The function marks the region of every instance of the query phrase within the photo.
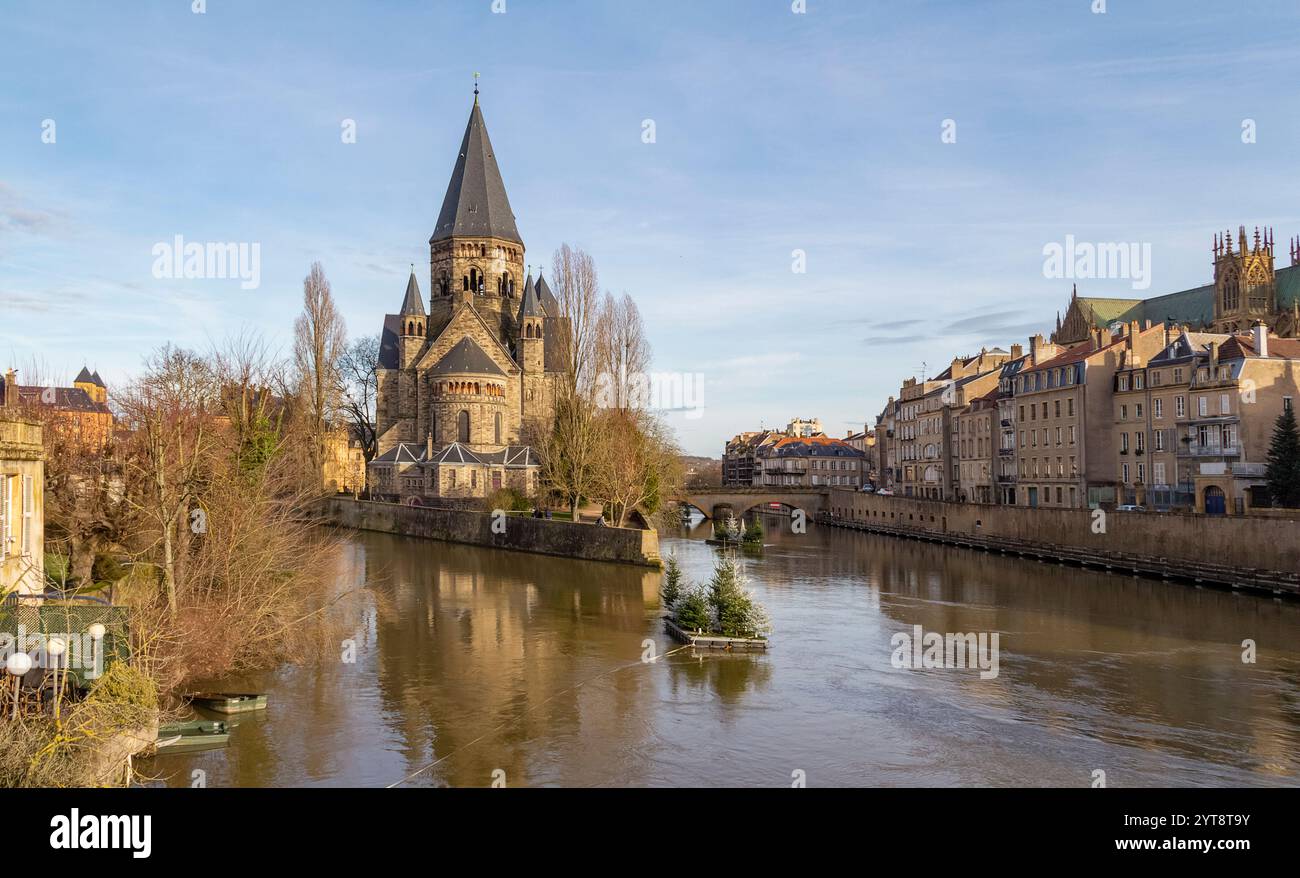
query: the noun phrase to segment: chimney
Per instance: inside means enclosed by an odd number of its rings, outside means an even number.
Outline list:
[[[1255,323],[1253,327],[1253,336],[1254,346],[1258,355],[1263,358],[1269,357],[1268,346],[1268,328],[1264,322],[1261,320]]]
[[[1029,339],[1031,352],[1031,361],[1035,366],[1039,363],[1045,343],[1044,337],[1040,334],[1036,334]]]
[[[18,403],[18,398],[16,378],[16,373],[14,369],[10,368],[6,370],[4,377],[3,394],[0,398],[0,406],[9,407],[15,407]]]
[[[1209,345],[1209,364],[1212,378],[1217,369],[1219,354],[1219,343],[1216,341],[1211,341]]]
[[[433,441],[431,433],[430,431],[426,436],[426,461],[431,460],[433,456]]]
[[[1013,344],[1011,347],[1011,359],[1020,359],[1024,354],[1023,346],[1019,344]]]

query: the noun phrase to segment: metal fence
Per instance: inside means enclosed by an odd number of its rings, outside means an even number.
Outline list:
[[[66,672],[70,682],[81,688],[88,688],[99,675],[116,663],[130,659],[129,616],[127,608],[86,600],[47,600],[10,594],[0,601],[0,662],[19,651],[28,653],[33,659],[32,675],[41,675],[57,666]],[[64,650],[59,655],[50,655],[50,642],[56,637],[64,643]],[[92,636],[91,627],[97,623],[104,627],[102,638]]]

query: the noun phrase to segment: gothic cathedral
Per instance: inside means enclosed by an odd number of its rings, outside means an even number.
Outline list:
[[[559,304],[543,278],[524,277],[524,248],[483,118],[476,87],[473,107],[429,246],[430,266],[428,308],[413,268],[398,313],[385,315],[381,340],[376,411],[377,456],[370,466],[372,491],[391,499],[413,504],[481,499],[504,487],[532,497],[537,491],[538,465],[527,439],[536,428],[549,428],[554,406],[554,382],[564,369]]]

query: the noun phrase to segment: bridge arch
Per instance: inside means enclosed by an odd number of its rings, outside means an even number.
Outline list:
[[[706,491],[693,491],[677,500],[698,510],[708,519],[713,518],[715,509],[726,507],[738,518],[756,509],[763,511],[788,511],[801,508],[806,514],[814,515],[828,507],[828,491],[813,489],[766,489],[720,488]],[[779,510],[771,507],[774,503],[780,506]]]

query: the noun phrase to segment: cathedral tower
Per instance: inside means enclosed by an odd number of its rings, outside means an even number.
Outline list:
[[[468,301],[481,314],[501,343],[508,344],[515,331],[525,248],[519,233],[479,104],[476,85],[474,103],[434,231],[430,239],[431,291],[430,336],[435,338],[448,321],[456,304]]]
[[[1241,226],[1235,249],[1231,233],[1216,235],[1213,248],[1215,285],[1214,314],[1213,328],[1215,332],[1248,331],[1258,319],[1272,323],[1277,309],[1276,282],[1274,272],[1274,244],[1272,230],[1256,228],[1252,246],[1248,243],[1245,227]]]

